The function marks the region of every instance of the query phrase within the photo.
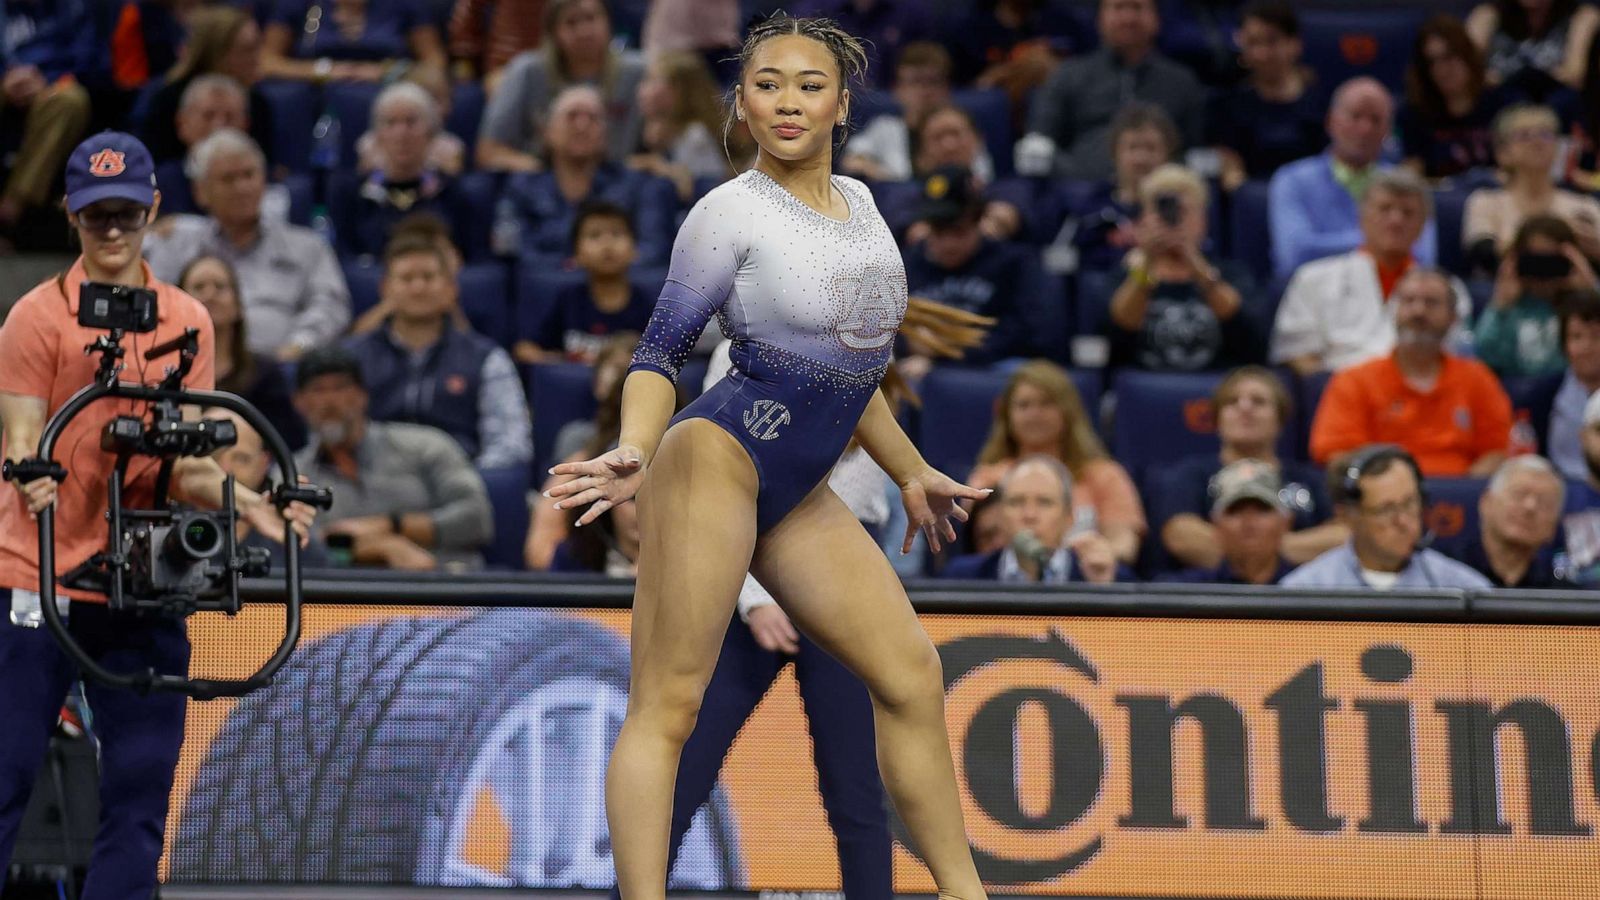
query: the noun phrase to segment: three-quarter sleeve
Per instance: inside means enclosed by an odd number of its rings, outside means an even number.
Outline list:
[[[668,276],[637,349],[629,371],[644,369],[658,372],[675,383],[681,369],[713,315],[720,311],[734,290],[734,278],[748,251],[749,200],[731,185],[725,185],[701,200],[690,212],[679,231],[673,247]]]

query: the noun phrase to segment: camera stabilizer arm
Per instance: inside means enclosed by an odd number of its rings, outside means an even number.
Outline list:
[[[94,382],[75,393],[44,425],[35,457],[5,465],[1,476],[24,482],[43,476],[63,481],[67,471],[51,457],[65,426],[98,399],[113,398],[144,402],[152,409],[151,421],[122,415],[106,425],[101,448],[116,454],[117,464],[108,484],[108,548],[61,578],[63,585],[104,592],[113,610],[181,618],[203,610],[235,615],[241,606],[238,590],[240,576],[267,573],[263,551],[238,548],[236,541],[237,514],[232,476],[225,478],[220,514],[181,510],[165,496],[173,461],[184,456],[204,456],[236,439],[231,423],[218,420],[184,420],[183,405],[216,407],[234,412],[259,432],[284,481],[266,496],[282,513],[295,501],[327,510],[331,503],[331,491],[300,483],[292,453],[271,423],[248,402],[229,392],[186,390],[181,385],[198,349],[197,331],[146,351],[147,359],[178,351],[181,360],[156,387],[120,380],[121,332],[114,330],[85,349],[103,356]],[[252,677],[236,680],[189,678],[186,673],[114,672],[91,658],[70,634],[56,604],[54,504],[39,512],[40,613],[63,650],[86,675],[102,683],[141,692],[174,691],[200,700],[242,695],[267,684],[287,660],[299,638],[301,623],[300,542],[285,517],[285,634],[275,652]],[[154,509],[124,509],[122,494],[128,461],[137,455],[162,459]]]

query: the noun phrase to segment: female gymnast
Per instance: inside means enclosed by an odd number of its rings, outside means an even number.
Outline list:
[[[628,712],[614,748],[607,776],[607,807],[619,888],[625,900],[664,898],[675,774],[747,570],[769,589],[798,628],[862,679],[870,692],[884,784],[943,897],[985,900],[964,828],[945,722],[940,661],[885,556],[825,480],[852,435],[900,487],[908,518],[903,550],[920,528],[934,551],[955,535],[952,520],[967,517],[956,501],[985,495],[931,468],[907,438],[878,389],[907,300],[900,251],[862,183],[831,173],[834,135],[848,120],[848,79],[859,76],[865,61],[860,43],[829,20],[778,16],[752,27],[744,46],[732,105],[760,145],[755,168],[716,188],[693,208],[677,237],[668,277],[625,383],[619,447],[590,461],[561,464],[552,473],[577,476],[547,491],[563,509],[587,505],[579,526],[636,494],[642,538],[632,628],[632,675]],[[734,343],[729,375],[673,417],[676,375],[712,315]]]

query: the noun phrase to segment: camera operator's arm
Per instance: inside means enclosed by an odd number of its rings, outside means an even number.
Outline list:
[[[303,547],[308,543],[310,529],[315,517],[315,509],[300,503],[291,503],[282,517],[267,496],[235,483],[234,500],[240,517],[265,536],[274,540],[282,540],[285,517],[290,521]],[[209,508],[220,508],[223,504],[222,487],[227,474],[212,457],[181,457],[174,461],[172,482],[175,499]]]
[[[6,459],[16,463],[35,454],[46,416],[46,402],[43,398],[0,392],[0,423],[3,427]],[[52,503],[56,493],[57,483],[51,478],[42,478],[17,486],[23,495],[31,517]]]

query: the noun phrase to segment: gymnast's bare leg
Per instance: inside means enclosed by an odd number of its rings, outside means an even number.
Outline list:
[[[873,702],[880,770],[887,790],[916,847],[928,866],[941,893],[976,899],[984,896],[965,835],[944,713],[944,691],[940,658],[916,617],[895,571],[861,524],[825,482],[757,542],[751,571],[802,631],[865,682]]]

